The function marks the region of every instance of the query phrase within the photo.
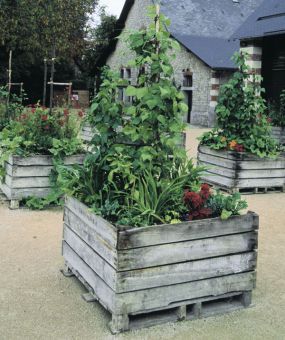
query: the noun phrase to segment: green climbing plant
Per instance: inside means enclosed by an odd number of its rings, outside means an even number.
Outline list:
[[[216,109],[217,119],[217,128],[203,135],[201,139],[201,144],[207,145],[214,149],[226,149],[241,152],[250,152],[262,158],[267,157],[276,158],[280,152],[280,148],[271,137],[271,127],[266,115],[266,108],[265,101],[262,96],[264,90],[261,86],[261,77],[253,74],[251,74],[246,62],[248,56],[243,53],[236,53],[233,58],[238,68],[229,82],[221,87]]]

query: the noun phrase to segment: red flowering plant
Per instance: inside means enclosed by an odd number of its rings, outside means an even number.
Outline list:
[[[56,109],[50,112],[50,110],[37,104],[24,108],[22,112],[15,117],[15,119],[10,121],[8,125],[4,128],[0,134],[0,162],[3,166],[4,162],[10,154],[25,156],[39,154],[61,156],[71,155],[77,153],[82,150],[82,143],[78,136],[80,129],[82,119],[78,113],[73,110],[71,112],[67,109],[63,110]]]
[[[241,211],[247,208],[247,201],[241,200],[241,196],[237,193],[233,195],[224,195],[219,192],[213,191],[208,184],[202,184],[198,191],[185,190],[184,194],[183,199],[187,212],[182,219],[189,221],[216,217],[220,217],[225,220],[233,215],[239,215]]]
[[[189,212],[185,215],[185,219],[190,220],[203,219],[208,218],[212,215],[212,210],[206,206],[207,201],[211,195],[210,188],[210,186],[206,184],[202,184],[201,188],[199,192],[197,192],[186,190],[184,194],[184,202]]]

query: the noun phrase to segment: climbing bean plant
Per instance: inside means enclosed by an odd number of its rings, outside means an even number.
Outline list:
[[[183,95],[175,86],[173,78],[174,71],[171,62],[179,47],[166,29],[170,21],[152,9],[150,14],[154,22],[149,28],[128,32],[127,41],[129,48],[136,56],[129,66],[138,69],[137,83],[131,85],[111,70],[105,69],[101,87],[92,104],[88,119],[96,131],[92,142],[93,148],[91,153],[87,156],[84,166],[71,169],[62,166],[59,179],[67,194],[74,196],[87,205],[96,213],[116,224],[142,226],[160,223],[175,223],[185,219],[204,218],[214,215],[216,212],[205,206],[211,195],[209,187],[200,190],[199,176],[202,168],[195,167],[187,157],[185,149],[181,147],[181,135],[184,129],[183,116],[187,111]],[[185,204],[185,190],[190,193],[192,189],[198,192],[193,205],[197,211],[189,213],[190,204]],[[123,88],[130,100],[127,105],[120,99],[119,92]]]
[[[261,86],[261,77],[251,73],[249,68],[246,63],[247,55],[243,53],[236,53],[233,57],[238,69],[234,74],[230,81],[221,87],[216,109],[217,121],[217,128],[203,135],[201,143],[209,146],[214,149],[227,149],[240,152],[246,151],[257,155],[262,158],[265,157],[275,157],[279,154],[280,148],[271,137],[271,127],[267,118],[265,101],[262,96],[264,90]]]

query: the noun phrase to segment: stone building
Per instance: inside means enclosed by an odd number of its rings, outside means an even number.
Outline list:
[[[175,74],[175,82],[184,91],[189,110],[184,120],[195,125],[212,126],[214,122],[214,112],[220,85],[228,80],[236,68],[230,58],[239,48],[239,40],[228,40],[234,33],[247,19],[253,13],[263,0],[172,0],[163,0],[161,4],[161,11],[171,19],[170,34],[180,43],[181,49],[173,63]],[[149,24],[149,19],[147,15],[147,8],[155,2],[151,0],[126,0],[122,13],[118,21],[117,28],[120,34],[130,29],[138,29]],[[121,70],[122,77],[129,79],[131,83],[136,83],[136,70],[128,68],[128,63],[132,56],[122,39],[118,39],[111,45],[106,53],[104,61],[112,68]]]
[[[281,91],[285,89],[285,0],[265,0],[258,8],[234,34],[233,38],[241,40],[241,50],[246,51],[250,56],[249,65],[254,73],[262,75],[263,81],[262,85],[265,89],[265,100],[277,102],[279,101]]]

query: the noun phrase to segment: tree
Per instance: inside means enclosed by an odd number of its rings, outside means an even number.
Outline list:
[[[29,52],[36,56],[44,57],[50,54],[53,48],[55,48],[57,56],[67,58],[80,54],[84,46],[84,39],[87,34],[86,26],[89,20],[89,16],[93,13],[98,0],[50,0],[46,1],[40,0],[1,0],[0,17],[0,44],[7,50],[17,50],[23,52]]]
[[[100,24],[93,28],[90,28],[88,34],[86,41],[85,49],[82,56],[78,56],[77,58],[73,58],[76,64],[82,73],[85,80],[90,81],[94,84],[94,77],[100,73],[100,69],[99,60],[115,38],[116,36],[116,26],[117,20],[116,16],[106,14],[105,9],[101,7],[100,14]]]

